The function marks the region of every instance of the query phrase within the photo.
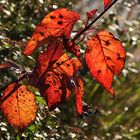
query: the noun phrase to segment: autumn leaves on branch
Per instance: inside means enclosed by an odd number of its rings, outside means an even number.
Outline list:
[[[88,20],[94,20],[89,23],[89,25],[87,21],[85,27],[81,30],[72,38],[70,37],[74,24],[80,19],[80,15],[74,11],[69,10],[65,8],[58,9],[48,14],[36,28],[32,36],[24,50],[23,53],[26,56],[32,55],[35,50],[40,47],[45,45],[47,46],[44,52],[40,52],[36,61],[36,65],[31,73],[26,75],[30,80],[30,84],[38,88],[40,93],[45,99],[50,110],[51,110],[57,107],[68,100],[70,96],[74,91],[75,97],[76,107],[77,111],[80,116],[84,115],[83,107],[83,103],[82,99],[84,94],[84,81],[80,76],[79,71],[82,67],[82,59],[79,46],[75,44],[75,40],[79,38],[82,34],[90,28],[92,24],[98,20],[116,1],[104,0],[104,10],[98,17],[94,17],[97,11],[97,9],[87,12]],[[114,75],[118,76],[121,72],[124,65],[125,59],[125,52],[123,47],[121,41],[115,38],[113,34],[105,30],[102,30],[90,37],[86,43],[87,47],[85,53],[85,58],[87,66],[91,74],[97,81],[100,84],[112,95],[115,95],[112,85]],[[1,99],[1,109],[4,115],[7,119],[10,124],[22,129],[28,126],[35,118],[37,110],[37,106],[35,102],[35,98],[33,93],[27,89],[28,85],[20,85],[18,80],[17,82],[10,84],[5,90],[2,98]],[[2,64],[0,68],[8,68],[11,66]],[[69,54],[70,53],[77,56],[73,58]]]

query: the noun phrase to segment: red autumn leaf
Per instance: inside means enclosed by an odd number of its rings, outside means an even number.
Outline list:
[[[76,105],[77,111],[81,116],[83,113],[83,100],[82,100],[84,93],[84,84],[83,80],[79,77],[78,76],[76,85],[74,89],[74,90],[76,98]]]
[[[44,40],[50,39],[48,38],[50,37],[64,37],[69,38],[70,36],[71,31],[73,27],[74,23],[80,19],[80,15],[77,13],[73,11],[71,11],[65,8],[61,8],[63,9],[58,9],[48,14],[36,28],[30,40],[25,48],[23,52],[23,54],[27,55],[31,55],[36,48],[43,44]]]
[[[91,38],[87,41],[86,58],[86,62],[92,76],[108,91],[113,95],[114,95],[114,91],[112,87],[112,83],[114,75],[116,75],[118,76],[121,72],[124,65],[126,55],[123,47],[121,41],[115,38],[110,32],[104,30],[102,31],[101,31],[97,34]]]
[[[21,129],[25,128],[26,127],[35,119],[37,110],[37,106],[36,106],[34,94],[28,90],[26,86],[22,85],[22,86],[17,85],[16,83],[11,83],[6,89],[2,98],[1,109],[4,115],[7,119],[10,124],[15,126]]]
[[[104,8],[108,7],[110,5],[112,0],[104,0]]]
[[[92,10],[88,12],[87,13],[87,17],[90,18],[91,18],[96,14],[97,10],[98,9],[93,9],[95,10]]]

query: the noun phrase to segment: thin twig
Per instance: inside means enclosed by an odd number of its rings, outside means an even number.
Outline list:
[[[78,38],[86,31],[92,26],[95,22],[107,12],[118,0],[116,0],[112,2],[111,5],[110,5],[98,16],[92,21],[89,25],[85,26],[86,27],[77,34],[75,36],[72,40],[73,43],[77,38]]]

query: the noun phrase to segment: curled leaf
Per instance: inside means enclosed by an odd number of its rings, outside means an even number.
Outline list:
[[[15,83],[13,83],[9,85],[5,91],[3,96],[2,97],[1,109],[8,122],[12,125],[13,125],[19,128],[19,129],[23,129],[29,125],[29,124],[33,122],[36,116],[37,108],[35,101],[35,98],[33,93],[29,91],[25,85],[20,86]]]
[[[124,65],[126,55],[123,47],[121,41],[114,37],[114,35],[107,31],[103,30],[104,31],[101,31],[97,34],[91,38],[87,41],[86,58],[86,62],[92,76],[108,91],[113,95],[114,95],[114,91],[112,87],[112,83],[114,75],[116,75],[118,76],[121,72]]]

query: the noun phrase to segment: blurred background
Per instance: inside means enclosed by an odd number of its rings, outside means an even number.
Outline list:
[[[0,111],[0,139],[7,140],[23,139],[32,140],[44,140],[48,139],[53,140],[57,139],[72,140],[140,140],[140,0],[119,0],[108,12],[93,25],[94,30],[107,29],[117,36],[122,42],[127,54],[125,66],[120,76],[115,78],[113,86],[114,86],[116,93],[116,98],[112,99],[108,93],[91,77],[85,65],[83,70],[80,72],[85,81],[85,90],[84,101],[92,108],[94,113],[90,114],[82,118],[79,118],[76,113],[75,107],[74,94],[69,101],[69,102],[51,112],[48,109],[44,100],[36,89],[32,87],[32,89],[36,96],[36,101],[39,107],[36,121],[27,128],[22,135],[21,139],[17,134],[17,129],[9,126]],[[22,56],[22,51],[33,32],[36,26],[45,16],[47,14],[55,9],[63,7],[78,11],[81,15],[82,19],[86,20],[86,12],[94,9],[98,9],[96,16],[103,10],[103,0],[67,0],[69,1],[61,0],[1,0],[0,3],[0,64],[4,61],[15,62],[19,69],[10,68],[12,69],[0,69],[0,89],[7,85],[21,76],[21,69],[24,69],[28,71],[32,70],[36,62],[37,52],[32,56],[28,57]],[[86,37],[85,39],[80,45],[82,54],[83,52],[84,54]],[[75,27],[75,30],[82,26],[83,22],[79,22]]]

